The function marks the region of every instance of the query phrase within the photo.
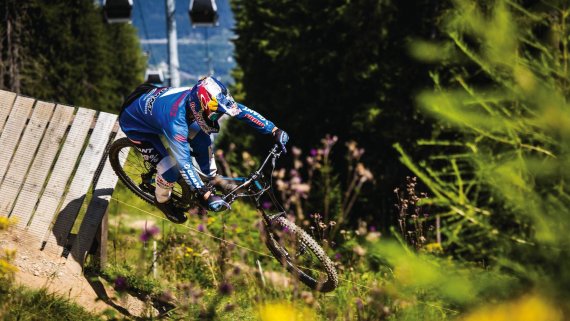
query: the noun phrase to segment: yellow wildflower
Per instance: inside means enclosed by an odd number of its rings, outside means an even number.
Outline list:
[[[6,217],[0,217],[0,230],[2,230],[6,229],[10,226],[14,224],[15,224],[16,220],[14,219],[10,219]]]
[[[18,271],[17,267],[16,267],[12,265],[7,261],[2,259],[0,259],[0,277],[4,276],[5,275],[13,273]]]
[[[555,305],[541,297],[536,295],[530,295],[517,300],[505,303],[495,306],[486,306],[474,311],[461,320],[466,321],[509,321],[513,320],[522,321],[562,321],[562,313]]]
[[[425,250],[430,253],[439,253],[443,252],[443,249],[440,243],[434,242],[436,243],[429,243],[425,245]]]
[[[316,315],[310,309],[306,308],[298,308],[290,304],[286,303],[279,303],[272,303],[263,305],[259,309],[259,316],[261,321],[293,321],[316,320]]]

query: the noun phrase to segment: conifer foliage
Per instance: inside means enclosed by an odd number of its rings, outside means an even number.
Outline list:
[[[403,161],[429,186],[434,197],[432,203],[438,206],[444,219],[445,249],[465,258],[498,265],[513,271],[542,288],[550,287],[565,293],[570,287],[569,266],[570,192],[569,185],[570,143],[569,64],[570,8],[567,1],[530,1],[523,3],[505,0],[489,1],[482,4],[474,1],[458,0],[442,21],[442,29],[446,37],[441,43],[419,42],[412,49],[418,57],[444,67],[440,73],[431,73],[436,89],[419,94],[418,102],[423,110],[439,121],[440,134],[437,139],[419,142],[432,156],[422,162],[413,162],[399,145]]]
[[[316,145],[325,134],[338,135],[340,147],[350,140],[356,140],[366,151],[362,159],[382,181],[371,192],[368,188],[360,196],[356,205],[359,213],[370,213],[383,227],[391,223],[389,212],[393,211],[393,190],[409,172],[402,166],[392,145],[396,142],[411,144],[419,137],[429,136],[432,126],[422,120],[414,110],[413,93],[431,84],[426,66],[406,54],[407,43],[413,37],[430,37],[434,30],[433,23],[444,5],[425,0],[367,0],[363,1],[325,0],[232,0],[236,21],[235,56],[240,69],[235,72],[237,98],[274,121],[290,133],[291,143],[306,150]],[[234,123],[228,122],[233,137],[250,131],[238,129],[233,130]],[[341,151],[332,157],[341,158]],[[249,151],[257,146],[245,146]],[[343,159],[337,159],[340,167]]]
[[[40,99],[117,112],[124,96],[142,81],[145,63],[134,28],[127,24],[105,25],[100,7],[96,7],[93,0],[51,0],[47,1],[33,0],[28,1],[0,0],[0,9],[2,20],[0,27],[0,88],[13,91]]]

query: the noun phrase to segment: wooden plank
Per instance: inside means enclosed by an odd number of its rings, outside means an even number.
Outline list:
[[[15,102],[3,132],[0,137],[0,161],[0,182],[4,176],[15,149],[20,139],[21,134],[24,129],[27,119],[34,103],[34,99],[26,97],[18,96]]]
[[[73,258],[82,266],[87,255],[96,236],[99,227],[102,223],[103,218],[107,211],[112,194],[118,180],[117,176],[113,170],[107,157],[101,175],[94,189],[93,196],[74,242],[71,251]],[[122,166],[126,160],[127,153],[123,153],[120,162]],[[118,139],[125,136],[123,132],[119,130],[115,139]],[[106,244],[100,244],[100,247],[106,247]]]
[[[85,108],[79,108],[75,116],[74,120],[55,165],[45,189],[43,192],[36,210],[32,217],[28,230],[32,234],[42,240],[48,230],[60,203],[68,182],[84,143],[96,112]]]
[[[55,105],[51,103],[41,102],[37,101],[35,108],[8,169],[0,186],[0,195],[2,195],[0,202],[0,216],[7,216],[9,215],[23,183],[31,163],[36,153],[37,148],[43,136],[47,124],[51,117]]]
[[[40,194],[60,146],[66,131],[73,117],[74,109],[73,107],[58,105],[53,115],[42,142],[25,182],[21,190],[12,212],[11,216],[17,218],[18,222],[17,224],[19,228],[23,228],[27,225],[39,198]]]
[[[58,247],[66,245],[68,236],[73,226],[86,194],[91,186],[94,175],[102,159],[111,133],[117,119],[117,115],[101,112],[98,116],[96,125],[91,136],[87,147],[85,151],[63,202],[60,210],[53,227],[52,231],[45,240],[46,251],[59,251]]]
[[[17,94],[12,92],[1,90],[0,91],[0,133],[1,133],[7,118],[11,110],[17,95],[15,95]]]

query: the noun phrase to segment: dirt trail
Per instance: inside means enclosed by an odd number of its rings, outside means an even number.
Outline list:
[[[123,295],[119,298],[113,288],[96,276],[89,277],[83,274],[77,264],[70,255],[68,259],[39,250],[38,244],[42,243],[35,240],[24,239],[18,231],[13,230],[0,232],[0,250],[11,249],[16,251],[15,259],[11,263],[20,270],[16,273],[16,283],[30,288],[37,289],[45,288],[50,293],[55,293],[71,300],[91,312],[100,313],[108,309],[114,309],[123,315],[134,316],[149,315],[149,305],[136,298],[127,294]]]

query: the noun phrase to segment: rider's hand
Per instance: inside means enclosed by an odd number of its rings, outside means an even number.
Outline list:
[[[273,131],[273,135],[274,139],[279,146],[280,146],[281,150],[285,153],[287,152],[286,147],[286,145],[289,139],[289,135],[284,131],[278,128],[277,129]]]
[[[211,194],[206,201],[208,206],[209,211],[219,212],[227,210],[230,210],[231,208],[230,204],[223,200],[220,196],[213,194]]]
[[[198,192],[201,205],[210,211],[218,212],[228,210],[232,207],[219,196],[212,193],[208,190],[203,190]]]

